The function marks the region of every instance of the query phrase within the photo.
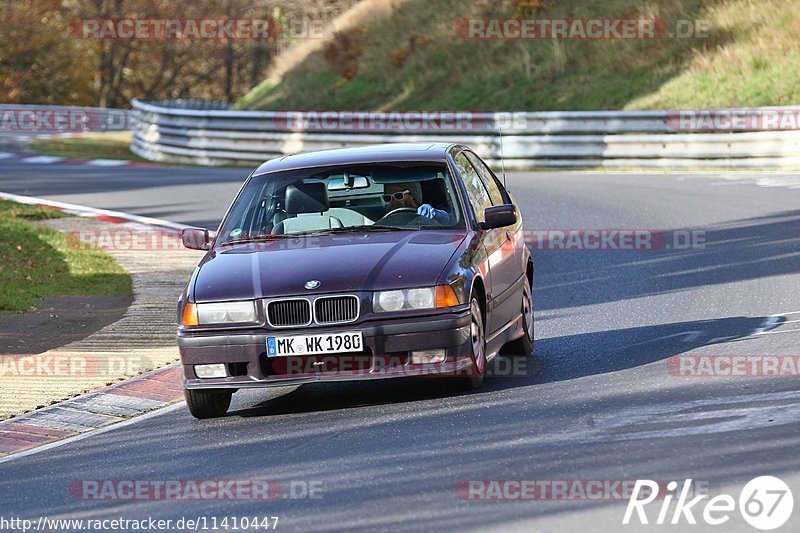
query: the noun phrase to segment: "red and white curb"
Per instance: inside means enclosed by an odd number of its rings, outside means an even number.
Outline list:
[[[189,226],[165,220],[116,211],[95,208],[40,198],[18,195],[10,193],[0,192],[0,199],[9,200],[19,203],[38,206],[57,210],[77,216],[92,218],[106,222],[118,224],[135,224],[146,226],[151,229],[167,230],[179,232]]]
[[[17,162],[29,164],[49,164],[84,165],[104,167],[143,166],[164,166],[157,163],[111,159],[103,159],[85,160],[56,156],[36,155],[20,153],[4,152],[0,152],[0,160]]]
[[[176,403],[183,399],[182,370],[177,363],[84,395],[10,419],[0,422],[0,463],[40,451],[47,445],[62,444],[76,440],[79,436],[105,428]]]
[[[118,427],[122,424],[143,419],[146,413],[162,409],[183,399],[182,372],[179,362],[171,365],[71,399],[0,422],[0,463],[8,461],[83,438],[88,435]],[[62,211],[78,216],[94,218],[106,222],[129,225],[136,225],[164,231],[179,231],[189,226],[165,220],[44,199],[0,192],[0,198]]]

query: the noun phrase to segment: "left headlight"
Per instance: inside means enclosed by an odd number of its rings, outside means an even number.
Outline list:
[[[449,285],[441,286],[403,289],[384,291],[376,291],[373,295],[373,311],[378,312],[390,312],[404,310],[418,310],[433,309],[453,306],[459,304],[458,300],[454,291]]]
[[[183,325],[199,325],[222,324],[253,323],[257,321],[257,315],[254,301],[237,301],[233,302],[226,302],[191,304],[187,304],[184,313]]]

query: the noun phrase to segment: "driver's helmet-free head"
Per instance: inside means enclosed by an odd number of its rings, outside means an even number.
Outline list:
[[[421,185],[417,182],[410,182],[406,183],[398,183],[392,184],[386,187],[387,189],[391,189],[394,191],[399,191],[408,190],[410,194],[413,198],[417,206],[422,205],[423,202],[422,197],[422,192]]]

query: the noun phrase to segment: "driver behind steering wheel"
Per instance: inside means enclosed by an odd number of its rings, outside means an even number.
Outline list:
[[[422,203],[422,190],[420,184],[416,182],[389,184],[385,185],[383,198],[387,205],[387,212],[400,208],[413,208],[417,209],[417,215],[434,220],[442,224],[448,224],[450,221],[450,216],[446,211],[437,209],[426,203]]]

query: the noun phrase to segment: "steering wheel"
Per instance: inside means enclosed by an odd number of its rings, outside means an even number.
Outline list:
[[[418,217],[417,208],[406,207],[402,207],[391,210],[375,223],[382,223],[393,216],[398,218],[402,215],[406,215],[402,223],[406,223],[414,218]]]

